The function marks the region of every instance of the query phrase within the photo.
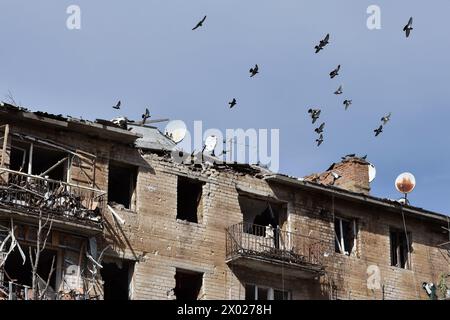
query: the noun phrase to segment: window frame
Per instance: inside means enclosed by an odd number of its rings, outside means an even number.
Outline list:
[[[353,218],[349,218],[341,216],[335,216],[333,223],[335,238],[335,246],[338,245],[339,251],[338,253],[335,249],[335,253],[341,254],[347,256],[353,256],[358,257],[358,244],[357,239],[358,241],[359,228],[357,219]],[[344,234],[343,221],[348,222],[352,225],[353,235],[353,245],[350,251],[346,250],[345,245],[345,238]],[[339,229],[340,239],[338,235],[336,228],[336,220],[339,220]]]

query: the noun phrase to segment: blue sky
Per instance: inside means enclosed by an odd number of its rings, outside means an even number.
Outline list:
[[[389,1],[374,0],[320,1],[219,0],[213,1],[152,0],[132,1],[43,0],[39,1],[1,0],[0,34],[2,41],[0,56],[0,99],[10,90],[21,104],[32,109],[92,119],[99,118],[109,119],[123,114],[136,119],[148,105],[155,118],[183,119],[190,126],[194,120],[202,120],[204,128],[280,128],[281,172],[298,176],[321,171],[347,153],[368,154],[368,158],[377,168],[377,177],[372,184],[372,193],[378,197],[400,198],[394,187],[394,181],[399,172],[410,171],[416,176],[417,186],[410,196],[412,205],[449,214],[450,157],[448,128],[450,92],[447,78],[450,71],[448,29],[445,24],[450,7],[449,0],[435,0],[431,2],[405,0]],[[327,122],[324,144],[318,149],[314,142],[316,136],[306,112],[311,105],[322,108],[322,119]],[[67,30],[66,25],[66,8],[72,4],[80,5],[82,30]],[[381,7],[381,30],[369,30],[366,25],[368,6],[373,4]],[[392,119],[381,136],[375,139],[372,131],[378,126],[381,116],[389,111],[393,112]],[[314,55],[313,46],[327,33],[331,34],[330,45],[318,55]],[[405,39],[402,29],[410,16],[414,17],[414,29],[410,38]],[[260,74],[250,80],[247,69],[256,63],[260,65]],[[340,76],[332,81],[327,74],[338,64],[342,65]],[[190,30],[204,15],[208,15],[204,27],[194,32]],[[348,112],[343,111],[342,100],[347,97],[354,101]],[[110,108],[118,99],[122,100],[123,110],[119,113]],[[238,98],[238,106],[230,111],[226,103],[233,97]],[[342,82],[345,94],[338,98],[332,93]]]

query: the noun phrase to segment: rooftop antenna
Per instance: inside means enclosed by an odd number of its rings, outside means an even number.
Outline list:
[[[414,189],[416,185],[416,181],[414,175],[408,172],[406,172],[401,174],[396,178],[395,182],[395,186],[396,188],[399,192],[404,194],[404,201],[406,205],[409,204],[407,197],[408,193],[412,192]]]
[[[165,128],[165,135],[170,139],[177,144],[184,140],[185,137],[187,132],[187,128],[184,122],[180,120],[173,120],[168,123]]]

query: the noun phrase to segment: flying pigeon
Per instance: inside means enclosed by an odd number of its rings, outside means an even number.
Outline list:
[[[330,78],[332,79],[338,75],[340,74],[338,73],[340,69],[340,65],[338,65],[337,68],[330,72]]]
[[[383,126],[381,125],[380,124],[379,128],[378,128],[374,130],[375,134],[375,138],[376,137],[383,132]]]
[[[316,139],[317,145],[318,146],[320,146],[322,144],[323,140],[323,136],[321,133],[318,139]]]
[[[345,105],[345,109],[346,111],[351,104],[352,104],[352,100],[350,100],[346,99],[347,100],[344,100],[343,104]]]
[[[329,35],[328,33],[322,41],[321,39],[319,45],[316,45],[315,48],[316,51],[314,52],[316,53],[320,52],[329,42]]]
[[[249,72],[251,73],[250,77],[252,77],[256,75],[258,72],[259,74],[259,68],[257,64],[255,64],[255,67],[250,69]]]
[[[310,109],[309,108],[308,113],[310,113],[312,120],[313,125],[320,116],[321,110],[319,109]]]
[[[341,84],[338,89],[334,92],[335,95],[339,95],[343,93],[343,88]]]
[[[237,103],[236,99],[234,97],[232,101],[228,103],[230,105],[230,109],[234,107]]]
[[[203,24],[205,21],[207,16],[205,15],[203,19],[199,22],[197,24],[192,30],[195,30],[200,27],[204,25]]]
[[[381,118],[381,120],[383,123],[383,125],[385,125],[390,121],[391,113],[390,111],[389,114]]]
[[[119,108],[120,110],[121,103],[120,99],[114,107],[113,105],[113,108],[118,110]]]
[[[144,125],[147,119],[151,117],[150,114],[149,110],[147,107],[144,114],[142,114],[142,125]]]
[[[315,131],[317,134],[321,134],[322,133],[325,126],[325,123],[322,123],[319,127],[315,129]]]
[[[406,37],[408,38],[410,34],[411,30],[413,30],[412,24],[413,22],[413,17],[410,17],[410,18],[407,25],[405,25],[404,29],[403,27],[403,31],[406,33]]]

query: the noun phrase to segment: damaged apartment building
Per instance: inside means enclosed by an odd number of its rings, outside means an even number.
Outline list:
[[[370,164],[364,159],[349,155],[323,173],[300,178],[273,173],[259,166],[232,162],[218,164],[212,156],[200,153],[186,156],[202,161],[179,163],[171,157],[175,143],[152,126],[122,125],[100,119],[94,122],[36,112],[5,104],[0,107],[1,166],[0,171],[0,299],[80,299],[200,299],[262,300],[311,299],[411,299],[448,298],[450,290],[449,220],[447,216],[390,200],[371,196],[368,172]]]

